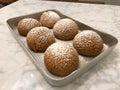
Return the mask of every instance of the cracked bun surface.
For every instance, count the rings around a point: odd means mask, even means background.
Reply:
[[[96,56],[101,53],[101,52],[103,48],[103,41],[99,34],[96,33],[96,32],[89,30],[85,30],[81,32],[76,35],[73,41],[73,45],[80,55],[81,54],[87,56]]]
[[[21,20],[18,22],[17,28],[20,35],[26,36],[27,34],[32,28],[41,26],[41,23],[35,19],[31,18],[25,18]]]
[[[38,51],[43,52],[47,49],[48,46],[55,42],[55,38],[52,30],[49,29],[45,27],[36,27],[32,29],[27,35],[27,43],[30,49],[31,49],[36,52]]]
[[[40,18],[40,22],[43,24],[41,25],[49,28],[53,28],[54,24],[59,20],[60,20],[60,16],[55,12],[51,11],[47,11],[43,13]]]
[[[66,76],[68,75],[78,68],[79,64],[79,59],[78,54],[74,47],[71,45],[64,43],[55,43],[53,44],[47,48],[47,50],[45,52],[44,57],[44,61],[45,65],[49,72],[50,72],[55,75],[60,76]]]
[[[77,23],[76,23],[72,20],[68,18],[65,18],[60,20],[54,25],[53,30],[54,34],[56,38],[63,40],[72,40],[74,37],[78,32],[78,27]]]

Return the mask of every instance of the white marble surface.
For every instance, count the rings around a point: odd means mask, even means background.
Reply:
[[[48,2],[36,0],[21,0],[1,9],[0,10],[0,90],[120,90],[120,53],[120,44],[119,42],[115,49],[98,64],[81,77],[74,81],[70,84],[66,86],[62,87],[54,87],[50,85],[46,82],[38,71],[32,63],[19,45],[13,37],[10,32],[7,26],[6,21],[8,19],[12,17],[28,14],[41,11],[48,9],[57,9],[61,11],[63,13],[70,16],[75,19],[81,21],[98,29],[113,35],[120,40],[120,6],[118,6],[104,5],[106,6],[93,4],[68,3],[64,3]]]

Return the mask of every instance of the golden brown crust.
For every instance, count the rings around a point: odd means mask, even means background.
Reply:
[[[68,75],[78,68],[79,64],[79,59],[77,51],[73,48],[74,47],[67,44],[61,43],[56,43],[52,44],[52,45],[48,47],[44,55],[44,61],[46,68],[47,66],[48,71],[55,75],[60,76],[66,76]]]
[[[36,27],[41,26],[40,22],[35,19],[31,18],[27,18],[20,20],[18,23],[18,24],[17,28],[20,35],[26,36],[29,31],[33,28]]]
[[[72,40],[74,37],[78,32],[78,26],[73,20],[66,18],[64,19],[62,19],[57,22],[54,26],[53,31],[56,38],[63,40]]]
[[[27,38],[27,43],[30,49],[31,48],[33,51],[38,52],[36,51],[44,52],[47,48],[48,46],[55,42],[55,38],[53,32],[47,28],[45,27],[36,27],[34,28],[28,33]]]
[[[79,54],[81,54],[87,56],[95,56],[101,53],[101,52],[103,48],[103,41],[101,37],[100,38],[100,34],[99,36],[96,32],[90,30],[86,30],[84,31],[83,31],[77,34],[74,39],[73,42],[73,46],[75,47]]]
[[[60,20],[60,16],[56,13],[52,11],[48,11],[46,12],[45,12],[42,14],[40,18],[40,22],[43,24],[41,25],[49,28],[52,28],[57,21]]]

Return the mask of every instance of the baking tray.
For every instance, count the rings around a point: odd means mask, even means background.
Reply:
[[[110,52],[111,52],[117,43],[119,41],[116,38],[111,35],[108,34],[95,29],[96,28],[93,28],[81,22],[77,21],[73,19],[68,16],[64,15],[57,10],[47,10],[40,12],[39,12],[32,14],[21,16],[13,18],[7,20],[7,23],[9,27],[11,32],[14,37],[18,42],[21,46],[31,59],[42,75],[47,81],[49,83],[52,85],[56,86],[60,86],[65,85],[69,83],[79,77],[97,63],[105,56]],[[43,57],[44,53],[36,53],[29,49],[26,42],[26,37],[22,36],[20,36],[17,30],[17,25],[20,20],[27,17],[33,18],[39,20],[40,17],[43,12],[45,12],[45,11],[53,11],[57,13],[62,17],[60,18],[69,18],[75,21],[78,25],[81,31],[84,30],[92,30],[97,32],[102,38],[104,42],[104,48],[102,52],[102,53],[95,57],[87,57],[80,55],[79,56],[80,63],[79,68],[67,76],[63,77],[58,77],[54,75],[53,75],[49,72],[48,71],[45,66],[44,63],[44,59]],[[56,42],[65,42],[72,43],[72,41],[63,41],[56,39]]]

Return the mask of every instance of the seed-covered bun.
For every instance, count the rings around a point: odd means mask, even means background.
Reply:
[[[51,11],[46,11],[48,12],[45,12],[41,15],[40,20],[41,23],[43,24],[41,25],[49,28],[52,28],[57,21],[60,20],[60,16],[55,12]]]
[[[27,18],[20,20],[18,23],[18,24],[17,28],[20,35],[26,36],[29,31],[33,28],[36,27],[41,26],[40,22],[35,19],[31,18]]]
[[[96,32],[90,30],[86,30],[84,31],[83,31],[77,34],[74,39],[73,42],[73,46],[75,47],[79,54],[81,54],[87,56],[95,56],[101,53],[101,52],[103,48],[103,41],[101,37],[100,38],[100,34],[99,36]]]
[[[48,71],[55,75],[60,76],[66,76],[68,75],[78,68],[79,64],[79,59],[77,51],[73,48],[75,47],[68,45],[70,44],[62,43],[56,43],[52,44],[51,46],[49,46],[45,52],[44,57],[44,61],[46,68],[47,66]]]
[[[49,28],[43,27],[36,27],[32,29],[27,35],[27,43],[30,49],[31,49],[36,52],[39,51],[44,52],[47,48],[48,46],[55,42],[55,38],[52,30],[47,29]]]
[[[74,37],[78,32],[78,26],[73,20],[66,18],[64,19],[62,19],[57,22],[54,26],[53,31],[56,38],[63,40],[72,40]]]

